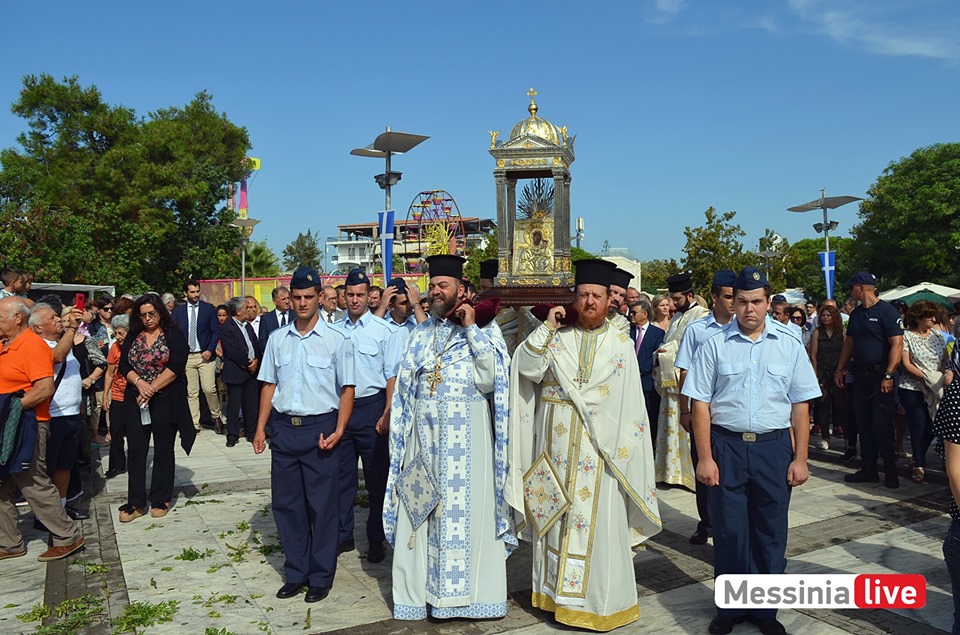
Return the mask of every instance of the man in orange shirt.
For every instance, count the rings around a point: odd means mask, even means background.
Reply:
[[[37,439],[33,458],[28,469],[11,475],[0,483],[0,559],[19,557],[27,552],[17,525],[17,513],[15,505],[15,487],[19,488],[36,516],[49,530],[54,544],[37,559],[42,562],[63,558],[81,549],[84,543],[79,525],[68,517],[60,501],[59,494],[46,471],[46,444],[50,434],[49,421],[49,401],[55,390],[53,371],[53,353],[44,340],[28,327],[30,310],[20,297],[8,297],[0,300],[0,395],[24,391],[21,403],[24,410],[34,409],[37,421]]]

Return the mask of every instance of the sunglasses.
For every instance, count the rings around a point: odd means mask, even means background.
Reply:
[[[100,309],[102,311],[112,312],[113,310],[113,306],[108,306]]]
[[[789,319],[792,321],[803,323],[806,321],[804,317],[798,316],[793,316]]]
[[[139,316],[143,319],[154,319],[158,317],[158,312],[154,311],[151,311],[147,312],[141,312]]]

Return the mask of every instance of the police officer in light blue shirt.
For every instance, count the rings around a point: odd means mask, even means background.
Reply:
[[[308,586],[305,602],[317,602],[328,596],[336,571],[339,505],[339,444],[354,406],[354,353],[351,343],[342,332],[319,319],[320,277],[311,267],[300,267],[291,279],[291,296],[296,317],[293,323],[272,333],[267,342],[258,378],[263,383],[258,424],[253,443],[256,454],[264,452],[266,425],[270,423],[272,506],[285,557],[284,570],[286,582],[277,593],[278,598],[291,598]]]
[[[389,466],[389,448],[388,431],[393,390],[400,361],[402,340],[397,329],[368,310],[369,279],[363,270],[356,268],[349,272],[345,282],[347,314],[336,326],[349,339],[354,351],[356,388],[353,411],[341,442],[340,457],[340,503],[338,552],[352,551],[355,547],[354,536],[354,503],[358,488],[358,457],[362,460],[366,487],[369,497],[369,515],[366,527],[369,548],[367,559],[373,563],[381,562],[385,556],[382,510]]]
[[[733,319],[733,285],[737,275],[733,270],[725,269],[716,272],[712,281],[711,290],[713,309],[707,316],[690,324],[684,332],[674,365],[681,370],[680,377],[681,388],[700,347],[705,340],[726,327]],[[688,541],[692,544],[705,544],[712,532],[712,527],[710,522],[707,486],[697,480],[695,493],[699,519],[697,528]],[[692,417],[689,406],[681,401],[680,425],[692,433]],[[700,462],[695,441],[692,441],[691,456],[694,470]]]
[[[709,487],[708,500],[715,550],[715,574],[781,574],[786,566],[787,517],[791,490],[808,479],[809,401],[820,396],[819,385],[801,342],[792,329],[765,317],[770,303],[770,288],[763,274],[754,267],[745,267],[733,282],[735,321],[703,342],[689,370],[681,393],[693,400],[693,425],[700,460],[696,478]],[[776,616],[776,609],[735,609],[719,609],[708,630],[712,634],[730,633],[735,624],[747,619],[757,624],[764,635],[786,633]],[[795,436],[795,446],[791,441],[790,427]]]

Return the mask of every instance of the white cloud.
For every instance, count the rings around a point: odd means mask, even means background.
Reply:
[[[897,0],[895,5],[876,0],[869,3],[851,0],[827,2],[823,0],[788,0],[788,4],[797,16],[814,26],[818,31],[842,44],[859,47],[873,53],[895,56],[910,56],[955,61],[960,61],[960,32],[955,21],[943,20],[939,11],[926,12],[912,11],[910,4]]]
[[[654,0],[653,12],[648,16],[648,21],[657,24],[663,24],[671,21],[682,11],[686,8],[686,0]]]

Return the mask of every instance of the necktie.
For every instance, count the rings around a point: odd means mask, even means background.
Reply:
[[[328,323],[333,323],[334,321],[333,317],[333,313],[328,313],[327,315],[327,319]]]
[[[255,356],[255,350],[252,342],[256,340],[256,335],[250,323],[245,323],[244,327],[248,338],[248,352],[252,360]]]
[[[287,323],[287,315],[284,311],[281,315],[281,322],[280,327],[285,326]]]
[[[638,327],[636,347],[636,353],[639,354],[639,350],[641,346],[642,340],[644,335],[645,327]]]
[[[199,349],[197,334],[197,305],[190,305],[191,311],[189,321],[189,344],[191,352],[193,352]]]

